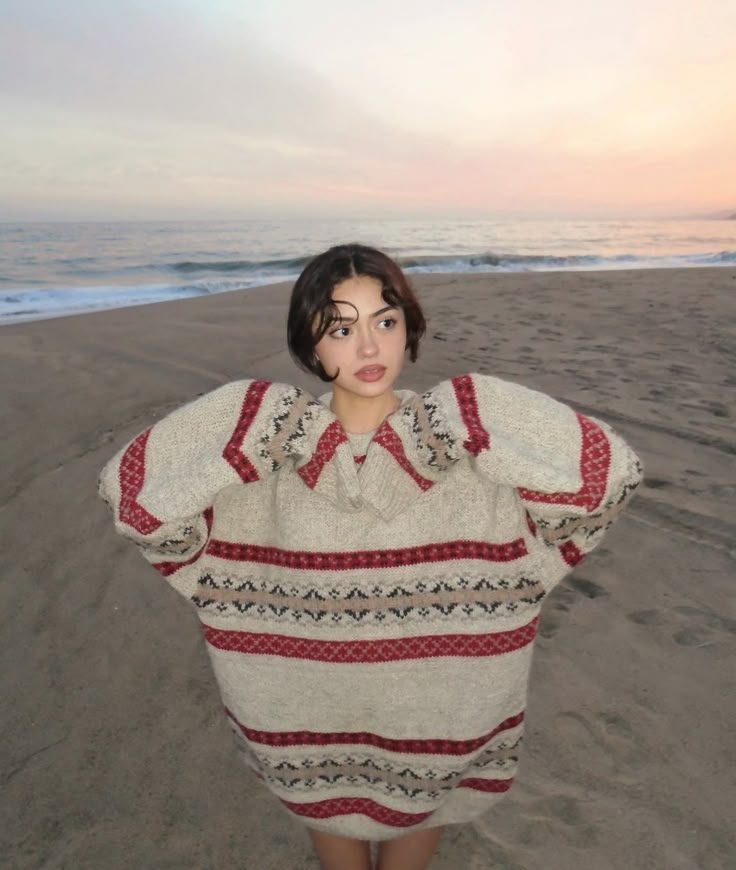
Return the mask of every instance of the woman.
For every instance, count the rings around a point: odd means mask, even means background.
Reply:
[[[466,822],[487,811],[512,785],[522,736],[526,687],[540,608],[549,591],[594,547],[640,481],[641,465],[632,450],[607,426],[535,391],[481,374],[461,374],[421,394],[394,388],[407,352],[413,362],[426,324],[416,297],[398,266],[387,255],[363,245],[335,246],[311,261],[294,285],[288,319],[288,344],[295,361],[333,387],[318,399],[295,387],[252,379],[227,384],[159,420],[116,455],[101,473],[100,492],[114,511],[117,530],[137,543],[148,560],[197,608],[225,708],[245,761],[293,816],[306,824],[324,870],[370,870],[370,841],[380,841],[378,870],[420,870],[428,865],[445,824]]]

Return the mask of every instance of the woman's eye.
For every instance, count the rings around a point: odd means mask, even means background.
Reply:
[[[346,337],[350,329],[349,327],[340,327],[328,333],[332,337],[339,338]],[[388,317],[390,318],[385,318],[380,321],[381,324],[390,324],[386,329],[391,329],[397,322],[396,318]]]

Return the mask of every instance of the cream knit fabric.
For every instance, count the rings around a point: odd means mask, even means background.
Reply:
[[[293,386],[252,380],[230,383],[177,410],[142,433],[114,457],[100,474],[99,492],[113,510],[117,531],[134,541],[152,564],[196,607],[227,714],[245,761],[291,814],[312,827],[347,836],[383,841],[420,828],[470,820],[487,810],[513,784],[522,736],[527,681],[540,608],[548,592],[594,547],[641,479],[641,465],[629,446],[604,423],[582,415],[543,394],[489,376],[468,374],[444,381],[422,395],[400,390],[401,406],[373,433],[349,436],[329,408],[330,393],[317,399]]]

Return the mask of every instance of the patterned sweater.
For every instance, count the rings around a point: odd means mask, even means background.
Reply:
[[[117,531],[134,541],[147,559],[197,610],[226,713],[245,761],[292,815],[314,828],[369,840],[386,840],[420,828],[467,821],[486,811],[512,785],[521,746],[527,682],[540,608],[548,592],[598,543],[641,479],[641,464],[627,444],[604,423],[583,415],[541,393],[485,375],[467,374],[443,381],[422,395],[397,389],[402,404],[372,433],[351,436],[329,409],[330,393],[316,399],[296,387],[260,380],[231,382],[176,410],[140,434],[105,465],[98,489],[113,511]]]

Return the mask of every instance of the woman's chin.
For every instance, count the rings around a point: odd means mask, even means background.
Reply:
[[[340,383],[340,379],[333,383],[333,390],[336,388],[344,393],[348,393],[365,398],[372,398],[377,399],[383,396],[388,392],[392,392],[396,378],[387,374],[379,380],[370,382],[362,380],[356,377],[351,379],[349,383],[344,382]]]

